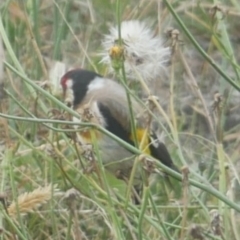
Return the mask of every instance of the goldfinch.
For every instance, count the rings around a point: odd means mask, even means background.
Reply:
[[[75,69],[65,73],[60,82],[63,90],[64,100],[68,106],[72,107],[80,115],[80,119],[72,118],[76,122],[89,122],[98,124],[106,129],[110,132],[131,145],[135,146],[135,139],[131,130],[131,121],[128,102],[125,90],[120,84],[112,80],[106,78],[94,72],[81,69]],[[111,138],[111,137],[97,131],[94,136],[97,142],[102,162],[106,169],[115,175],[119,176],[119,172],[123,179],[129,179],[136,155]],[[163,143],[159,141],[155,134],[148,130],[142,107],[133,99],[131,100],[136,128],[135,135],[137,137],[138,143],[144,153],[148,154],[157,159],[167,166],[177,171],[177,168],[174,164],[167,149]],[[82,144],[88,144],[92,142],[91,130],[81,130],[80,127],[77,131],[77,140]],[[134,176],[134,187],[138,189],[142,182],[141,168],[139,166]],[[89,114],[86,118],[86,109]],[[150,133],[144,135],[146,130]]]

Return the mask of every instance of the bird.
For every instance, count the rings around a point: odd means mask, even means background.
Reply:
[[[127,143],[135,147],[143,141],[143,152],[155,158],[171,169],[178,171],[164,143],[159,140],[155,133],[151,129],[146,127],[146,120],[143,108],[135,99],[131,98],[132,109],[135,125],[135,132],[132,131],[131,118],[128,101],[125,88],[119,83],[111,79],[109,79],[93,71],[78,68],[66,72],[61,78],[60,82],[62,89],[64,102],[79,114],[80,118],[72,117],[72,120],[77,123],[86,122],[97,124]],[[112,137],[97,130],[94,137],[97,141],[99,151],[102,162],[105,168],[110,172],[119,178],[126,180],[130,178],[131,173],[136,154],[122,145],[116,140],[112,139]],[[81,144],[91,144],[93,140],[90,130],[86,130],[76,129],[77,133],[77,140]],[[141,191],[143,180],[143,175],[141,171],[141,167],[138,167],[133,178],[133,186],[137,193]],[[144,136],[145,130],[147,132]]]

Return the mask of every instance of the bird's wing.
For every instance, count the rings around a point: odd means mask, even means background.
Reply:
[[[151,141],[150,146],[149,145],[151,155],[155,158],[161,161],[163,164],[176,171],[179,172],[178,168],[175,166],[167,149],[164,143],[160,141],[156,135],[157,134],[151,133],[150,140]]]
[[[117,126],[122,128],[129,133],[131,131],[130,112],[125,90],[122,86],[115,82],[111,80],[105,79],[104,87],[97,88],[88,93],[87,97],[84,100],[82,104],[85,105],[89,103],[93,104],[97,103],[99,109],[102,114],[111,119],[111,125],[115,124]],[[138,123],[143,122],[138,120],[142,117],[140,115],[143,111],[137,102],[133,99],[131,99],[132,106],[134,118],[135,117],[139,119],[135,121]]]
[[[119,104],[113,102],[112,100],[111,104],[107,104],[104,102],[100,102],[99,100],[98,105],[99,109],[101,113],[104,117],[105,123],[105,128],[112,133],[130,144],[133,145],[133,143],[131,139],[130,138],[130,131],[128,115],[126,114],[124,109],[120,106],[116,106]]]
[[[125,90],[122,86],[110,80],[106,79],[106,83],[104,87],[97,89],[88,94],[88,98],[83,101],[87,103],[92,101],[92,104],[97,104],[100,114],[104,119],[104,127],[109,131],[123,140],[127,142],[132,145],[134,145],[134,140],[131,136],[131,127],[130,114],[129,107],[126,95]],[[155,158],[159,160],[165,165],[173,169],[177,170],[164,143],[160,142],[155,133],[152,133],[147,136],[148,138],[145,145],[149,145],[149,151],[145,151]],[[144,119],[143,109],[139,105],[134,99],[131,99],[133,112],[137,129],[141,131],[141,134],[137,134],[140,139],[138,139],[139,143],[141,142],[142,133],[147,126]]]

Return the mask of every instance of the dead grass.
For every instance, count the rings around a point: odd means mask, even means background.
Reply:
[[[122,1],[122,19],[146,19],[154,25],[156,34],[162,34],[165,38],[165,44],[172,48],[172,59],[168,69],[168,74],[155,85],[161,108],[158,114],[158,131],[162,132],[175,163],[182,169],[185,177],[183,184],[176,181],[168,185],[158,173],[150,179],[150,187],[146,186],[144,193],[145,205],[136,206],[126,201],[126,184],[105,173],[108,185],[102,188],[103,176],[92,173],[87,174],[83,167],[89,167],[77,148],[62,131],[72,128],[66,124],[60,124],[56,119],[61,119],[63,108],[35,89],[31,87],[10,68],[5,67],[4,75],[0,74],[0,80],[4,79],[4,99],[0,88],[0,113],[28,118],[55,119],[56,123],[40,123],[0,118],[0,192],[4,193],[4,201],[9,215],[0,216],[0,227],[3,231],[1,239],[177,239],[240,239],[239,224],[239,213],[220,199],[198,188],[191,186],[191,179],[217,190],[227,197],[230,202],[239,204],[240,117],[239,92],[228,84],[210,65],[185,35],[181,27],[172,16],[162,1]],[[107,76],[106,66],[99,63],[100,42],[116,18],[114,1],[46,1],[28,1],[24,2],[11,0],[0,4],[3,24],[9,44],[4,45],[4,54],[7,62],[19,72],[25,74],[42,88],[60,98],[59,89],[51,85],[67,69],[78,66],[97,71]],[[239,35],[240,4],[236,1],[213,3],[206,2],[178,1],[170,2],[194,38],[223,71],[240,85],[239,62],[240,58]],[[69,194],[69,189],[74,189],[74,194]],[[0,30],[4,42],[3,29]],[[62,190],[60,199],[58,189]],[[190,170],[189,176],[185,171]],[[3,54],[0,47],[0,56]]]

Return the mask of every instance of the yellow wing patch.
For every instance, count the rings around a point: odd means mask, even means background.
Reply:
[[[149,154],[150,156],[150,151],[149,147],[150,143],[148,135],[148,130],[146,129],[139,128],[137,129],[136,130],[136,135],[139,145],[139,149],[145,153],[145,154]],[[130,139],[133,141],[134,141],[134,137],[131,133]]]
[[[99,139],[101,134],[98,130],[92,129],[83,129],[85,130],[81,130],[78,134],[79,134],[81,138],[84,142],[89,144],[92,143],[93,140],[93,135],[94,137],[94,138]]]
[[[138,128],[140,129],[136,129],[136,136],[138,141],[139,147],[139,149],[145,153],[150,155],[150,151],[149,147],[150,143],[148,135],[148,130],[146,129]],[[98,131],[94,129],[86,129],[79,132],[79,134],[84,142],[87,143],[92,143],[92,139],[93,135],[93,133],[96,139],[102,138],[100,137],[101,133]],[[132,134],[131,134],[130,138],[133,142],[134,140],[134,138]]]

